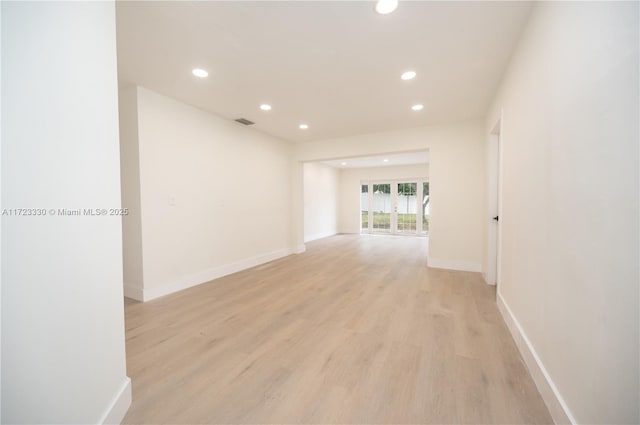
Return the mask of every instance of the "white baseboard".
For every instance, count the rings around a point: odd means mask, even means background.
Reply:
[[[337,234],[337,232],[333,231],[335,232],[327,232],[315,234],[307,236],[305,236],[304,241],[305,243],[308,242],[328,237],[333,236]]]
[[[305,252],[306,250],[306,246],[303,244],[295,248],[293,251],[294,254],[300,254]]]
[[[124,296],[138,301],[143,301],[143,290],[139,286],[125,281],[124,284]]]
[[[132,400],[131,379],[127,376],[124,382],[107,409],[100,419],[99,424],[107,424],[109,425],[121,423],[131,404]]]
[[[452,260],[446,260],[436,259],[428,255],[427,262],[428,267],[461,271],[477,272],[481,272],[482,268],[481,264],[464,262]]]
[[[249,258],[230,264],[213,268],[202,272],[186,276],[174,282],[168,283],[143,290],[143,301],[147,301],[198,285],[231,274],[272,261],[292,254],[291,249],[284,249]]]
[[[557,424],[576,424],[576,421],[547,371],[530,341],[518,321],[500,293],[497,294],[497,305],[518,348],[545,403],[556,425]]]

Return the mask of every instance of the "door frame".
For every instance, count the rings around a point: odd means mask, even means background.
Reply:
[[[485,275],[485,280],[488,284],[499,286],[500,278],[502,243],[502,223],[503,219],[502,210],[502,186],[503,164],[503,146],[504,144],[502,111],[500,117],[494,125],[489,134],[487,154],[488,173],[487,178],[488,189],[487,191],[488,201],[487,220],[488,218],[487,247],[487,269]],[[498,216],[498,220],[493,219]]]

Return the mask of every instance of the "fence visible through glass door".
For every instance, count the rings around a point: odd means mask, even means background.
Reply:
[[[360,205],[361,213],[361,232],[369,232],[369,201],[368,184],[362,184],[361,187]]]
[[[417,193],[417,183],[397,183],[397,187],[396,206],[395,211],[397,215],[396,217],[397,227],[397,233],[408,234],[412,233],[415,234],[417,230],[418,204]]]
[[[373,217],[372,230],[375,232],[391,232],[391,184],[372,184],[373,194],[372,193],[373,200]]]
[[[361,181],[360,186],[360,228],[362,233],[379,233],[413,235],[427,235],[429,226],[429,182],[419,178],[414,180],[399,180],[387,182],[371,182]]]
[[[429,182],[422,182],[423,189],[422,192],[422,204],[421,209],[422,225],[421,234],[426,235],[428,234],[429,226]]]

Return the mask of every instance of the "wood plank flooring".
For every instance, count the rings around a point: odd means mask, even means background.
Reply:
[[[185,423],[290,423],[355,424],[510,423],[552,424],[551,418],[496,307],[494,288],[486,285],[479,274],[426,268],[426,238],[340,235],[307,244],[307,251],[146,303],[125,302],[128,373],[133,382],[133,403],[124,422],[134,424]]]

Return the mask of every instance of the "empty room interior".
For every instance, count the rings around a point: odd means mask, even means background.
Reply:
[[[636,1],[183,1],[1,2],[1,268],[1,422],[9,424],[554,424],[636,424],[640,422],[640,165],[640,3]]]

